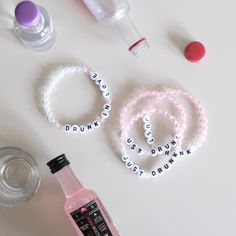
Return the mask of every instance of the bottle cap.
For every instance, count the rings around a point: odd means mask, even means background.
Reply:
[[[195,42],[197,41],[189,43],[185,49],[185,56],[188,61],[195,63],[199,61],[205,56],[206,52],[205,46],[200,42]]]
[[[64,167],[70,164],[70,163],[67,159],[65,155],[66,154],[61,154],[61,155],[53,159],[46,164],[48,165],[50,169],[52,174],[53,174],[59,171]]]
[[[28,27],[30,27],[38,23],[38,22],[40,18],[40,12],[39,8],[36,4],[31,1],[22,1],[16,6],[15,11],[15,17],[18,23],[23,26]]]

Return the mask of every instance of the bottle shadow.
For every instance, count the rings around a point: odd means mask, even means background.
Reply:
[[[59,235],[63,236],[68,234],[72,235],[76,235],[73,231],[63,210],[64,201],[64,196],[59,186],[50,174],[46,163],[48,160],[48,154],[47,145],[43,140],[38,138],[37,134],[30,124],[25,123],[16,116],[14,112],[2,110],[1,117],[6,122],[0,124],[0,134],[1,146],[12,146],[20,148],[27,152],[37,161],[42,179],[41,184],[38,191],[30,201],[22,205],[15,207],[0,207],[0,216],[1,214],[0,228],[14,235],[16,232],[20,235],[38,236],[45,235]]]
[[[74,10],[78,12],[77,18],[79,23],[78,22],[79,28],[80,28],[89,36],[87,37],[95,38],[99,41],[102,46],[105,42],[111,42],[117,39],[112,35],[114,34],[113,29],[106,24],[99,21],[95,18],[83,1],[73,0],[71,0],[70,3]],[[65,5],[63,1],[61,3],[57,3],[64,7]],[[64,19],[59,17],[58,21],[60,24],[59,20],[64,21]],[[107,44],[103,45],[106,46]]]
[[[193,42],[193,36],[187,31],[179,25],[174,22],[170,25],[172,25],[172,30],[174,27],[174,30],[168,31],[166,37],[167,39],[176,50],[179,53],[183,55],[185,48],[192,40]]]
[[[179,53],[183,54],[184,52],[184,50],[187,45],[190,41],[190,39],[178,33],[174,32],[170,32],[168,35],[168,37],[170,41],[175,47],[179,52]]]
[[[17,207],[7,208],[0,207],[0,211],[1,219],[0,226],[1,228],[13,233],[14,235],[16,231],[19,235],[31,236],[32,235],[36,236],[49,235],[57,235],[61,236],[68,235],[76,235],[67,218],[64,212],[63,208],[65,199],[63,194],[59,187],[54,181],[50,181],[49,177],[45,176],[38,192],[30,201],[22,205]]]
[[[9,1],[4,0],[0,1],[0,35],[8,40],[16,42],[18,41],[16,37],[15,36],[13,29],[14,16],[14,12],[15,6],[20,2],[16,0],[14,1]]]

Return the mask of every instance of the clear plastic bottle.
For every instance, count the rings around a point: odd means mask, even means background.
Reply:
[[[92,235],[105,236],[120,236],[114,225],[111,218],[97,195],[94,191],[90,190],[84,188],[78,180],[72,171],[69,165],[70,164],[65,155],[63,154],[47,163],[51,171],[51,173],[56,175],[57,179],[61,186],[64,192],[66,199],[64,209],[69,219],[72,223],[76,231],[79,236],[88,236]]]
[[[142,37],[130,19],[128,15],[129,11],[129,3],[125,0],[83,0],[83,1],[98,21],[102,21],[107,24],[111,25],[119,35],[126,43],[128,45],[128,49],[134,56],[138,56],[142,54],[145,50],[149,48],[149,45],[145,37]]]
[[[38,51],[43,51],[47,50],[52,47],[55,41],[55,32],[52,21],[46,9],[30,1],[22,1],[17,5],[15,9],[14,30],[16,35],[23,44],[27,47],[33,50]]]

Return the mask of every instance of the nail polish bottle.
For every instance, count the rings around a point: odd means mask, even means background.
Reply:
[[[72,170],[69,165],[70,163],[66,158],[65,154],[62,154],[54,159],[47,163],[51,171],[51,173],[55,175],[63,190],[66,198],[64,209],[69,219],[72,223],[76,231],[79,236],[119,236],[119,234],[112,222],[111,218],[95,192],[87,189],[83,187],[74,174]]]
[[[94,16],[98,21],[101,21],[113,27],[120,37],[124,40],[128,47],[128,49],[133,55],[137,57],[149,48],[149,45],[145,37],[142,37],[140,33],[137,30],[133,23],[130,19],[128,13],[129,15],[129,3],[125,0],[83,0],[83,1]]]

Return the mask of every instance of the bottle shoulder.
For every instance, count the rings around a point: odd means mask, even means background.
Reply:
[[[83,189],[77,192],[70,197],[66,199],[66,201],[64,207],[66,212],[73,212],[73,211],[78,209],[78,208],[82,207],[88,203],[94,200],[96,201],[98,198],[98,197],[95,191],[88,189],[83,188]]]

